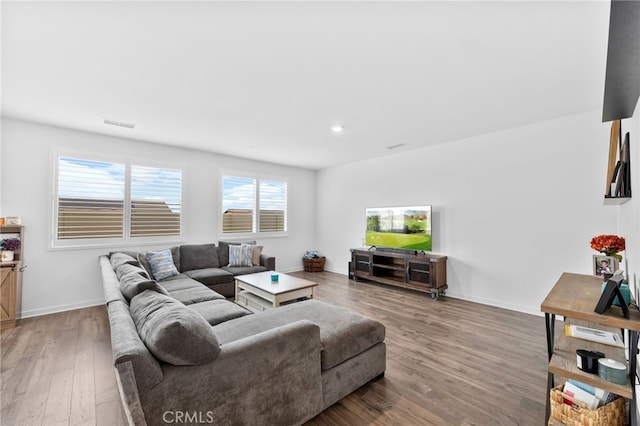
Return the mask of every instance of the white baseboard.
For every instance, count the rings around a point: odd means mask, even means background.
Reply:
[[[60,305],[38,309],[22,311],[18,319],[22,319],[39,316],[62,312],[78,309],[102,305],[105,303],[104,299],[98,299],[94,300],[87,301],[70,304]]]

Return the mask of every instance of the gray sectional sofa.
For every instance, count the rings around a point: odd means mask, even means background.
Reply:
[[[275,257],[260,253],[259,261],[249,266],[229,266],[229,252],[230,246],[236,246],[244,243],[236,242],[219,241],[218,245],[212,244],[183,245],[170,248],[174,264],[179,274],[159,281],[175,280],[179,281],[189,278],[197,281],[207,286],[218,293],[226,297],[234,297],[234,276],[271,270],[275,270]],[[127,254],[137,258],[151,276],[151,268],[142,253],[135,253],[127,252]],[[243,244],[255,245],[255,241],[250,241]]]
[[[112,253],[99,257],[110,325],[115,372],[124,406],[131,425],[188,424],[245,425],[300,425],[369,381],[383,375],[386,367],[385,328],[381,323],[346,309],[316,300],[306,300],[256,314],[252,314],[211,288],[218,284],[207,281],[208,285],[194,279],[200,275],[186,272],[210,268],[185,269],[194,266],[194,258],[185,258],[185,253],[212,253],[211,245],[172,249],[174,263],[178,252],[181,273],[160,281],[152,279],[145,267],[145,258],[135,253]]]

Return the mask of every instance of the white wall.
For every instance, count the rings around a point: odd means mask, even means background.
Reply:
[[[314,246],[315,188],[315,172],[308,170],[265,163],[119,138],[111,137],[3,118],[0,154],[0,216],[21,216],[25,226],[24,259],[27,266],[23,276],[22,317],[37,315],[103,303],[103,295],[97,257],[115,248],[100,248],[80,250],[48,250],[48,232],[51,174],[50,147],[82,153],[100,153],[111,156],[187,165],[184,179],[186,236],[185,241],[189,243],[216,242],[219,238],[217,229],[219,206],[219,170],[253,171],[266,175],[289,178],[289,236],[257,240],[265,246],[264,253],[276,256],[277,268],[282,271],[298,270],[302,268],[301,256]],[[147,246],[141,249],[147,250],[154,247]]]
[[[218,183],[220,169],[251,170],[290,178],[290,237],[261,240],[267,252],[276,256],[279,271],[302,269],[300,257],[305,250],[318,249],[327,257],[326,269],[346,274],[350,248],[363,245],[366,207],[432,203],[434,210],[434,251],[448,255],[448,295],[537,314],[541,301],[562,271],[591,273],[590,237],[602,233],[619,233],[627,238],[629,266],[635,277],[640,273],[640,243],[638,235],[638,197],[620,207],[602,206],[610,123],[601,123],[600,112],[595,111],[381,158],[327,169],[316,173],[312,171],[98,135],[3,118],[0,154],[0,216],[21,215],[26,226],[23,317],[102,303],[102,291],[96,257],[107,249],[47,251],[50,171],[50,147],[148,159],[152,161],[177,161],[186,165],[186,242],[217,241]],[[631,127],[634,194],[640,194],[636,173],[640,158],[640,149],[634,149],[634,133],[639,134],[638,118],[622,125]]]
[[[591,274],[593,250],[588,246],[593,235],[616,232],[617,207],[603,207],[610,124],[602,124],[599,110],[559,119],[384,157],[323,170],[317,174],[318,248],[327,258],[326,269],[346,273],[351,247],[362,247],[365,227],[365,207],[431,204],[434,210],[433,251],[448,256],[448,295],[526,312],[539,313],[540,303],[563,271]]]

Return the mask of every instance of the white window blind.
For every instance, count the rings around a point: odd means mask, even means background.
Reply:
[[[256,198],[256,180],[252,178],[233,176],[223,176],[222,221],[223,233],[250,233],[254,232],[254,225]]]
[[[259,188],[259,232],[282,232],[286,231],[287,196],[286,195],[287,186],[286,182],[267,180],[261,180]]]
[[[97,238],[122,238],[124,234],[124,215],[125,169],[124,164],[60,157],[58,163],[57,196],[57,236],[58,240]]]
[[[175,170],[131,165],[131,216],[130,229],[132,237],[171,235],[180,235],[181,227],[181,203],[182,175],[180,170]]]
[[[63,156],[59,156],[56,163],[56,175],[54,219],[53,247],[66,247],[90,245],[119,244],[130,242],[138,238],[158,237],[152,241],[181,236],[182,190],[182,170],[133,165],[126,161],[120,162],[99,161]]]

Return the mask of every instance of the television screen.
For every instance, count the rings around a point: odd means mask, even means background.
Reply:
[[[410,207],[366,208],[367,225],[365,241],[366,245],[379,247],[402,248],[400,249],[431,251],[432,247],[431,222],[431,206],[414,206]]]

